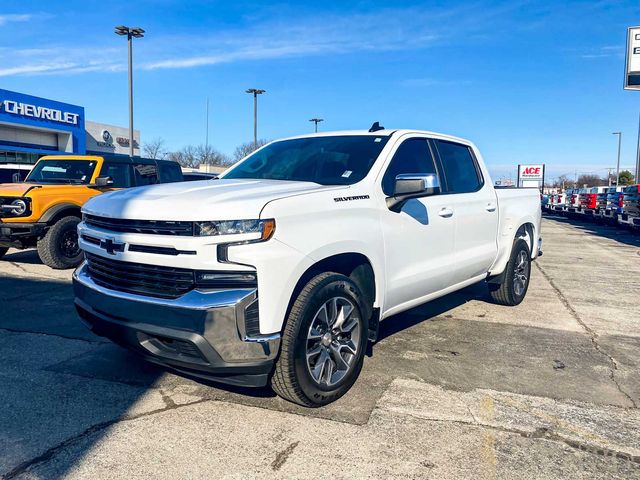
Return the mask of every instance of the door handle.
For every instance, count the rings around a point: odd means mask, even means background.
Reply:
[[[486,211],[490,212],[494,212],[496,209],[496,204],[494,203],[488,203],[485,207]]]
[[[447,218],[452,217],[454,212],[453,209],[445,207],[444,207],[439,210],[438,215],[444,218]]]

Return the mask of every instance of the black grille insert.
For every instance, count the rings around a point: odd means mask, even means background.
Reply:
[[[125,262],[102,257],[85,252],[87,263],[88,272],[95,283],[110,289],[124,292],[163,298],[176,298],[195,288],[194,271],[187,269]]]
[[[242,288],[257,288],[257,279],[255,271],[205,271],[121,261],[85,252],[88,273],[95,283],[109,289],[141,295],[172,299],[180,296],[196,288],[204,290]]]
[[[130,233],[137,233],[178,236],[193,236],[193,222],[185,221],[169,221],[139,220],[119,219],[103,217],[85,214],[83,218],[87,224],[95,227],[117,232]]]

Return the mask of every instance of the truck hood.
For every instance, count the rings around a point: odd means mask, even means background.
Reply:
[[[194,221],[244,219],[258,218],[264,205],[270,201],[290,196],[319,191],[346,188],[333,186],[324,186],[309,182],[245,179],[221,179],[190,182],[183,182],[132,188],[112,192],[97,196],[85,204],[82,212],[106,217],[142,220],[179,220]]]
[[[33,185],[25,183],[8,183],[6,184],[0,184],[0,197],[19,197],[24,195]]]
[[[26,183],[8,183],[6,184],[0,184],[0,197],[19,197],[24,196],[35,197],[42,194],[51,195],[69,195],[81,188],[87,189],[87,185],[83,184],[48,184]]]

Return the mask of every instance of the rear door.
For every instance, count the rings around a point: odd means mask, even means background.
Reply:
[[[450,285],[455,260],[454,251],[455,220],[447,209],[448,201],[446,194],[408,200],[400,212],[394,212],[385,207],[381,208],[381,222],[383,233],[386,268],[386,279],[387,291],[385,301],[385,312],[393,308],[443,289]],[[396,177],[401,174],[439,174],[428,139],[424,137],[416,137],[412,136],[401,141],[392,153],[390,161],[383,171],[381,186],[385,197],[392,196]]]
[[[455,219],[455,250],[456,262],[453,277],[453,284],[457,284],[486,273],[497,257],[498,207],[495,192],[490,182],[485,182],[477,159],[469,146],[455,142],[437,139],[432,142],[439,157],[445,179],[445,197]]]

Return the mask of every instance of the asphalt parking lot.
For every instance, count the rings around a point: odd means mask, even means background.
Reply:
[[[240,390],[197,382],[145,364],[132,355],[87,331],[74,315],[69,271],[53,271],[42,265],[34,251],[10,252],[0,264],[0,476],[7,478],[273,478],[640,478],[640,236],[621,230],[551,218],[543,220],[544,256],[536,261],[528,297],[517,309],[487,304],[484,285],[475,286],[382,322],[382,338],[375,346],[353,391],[337,402],[323,409],[304,409],[278,399],[268,390]]]

